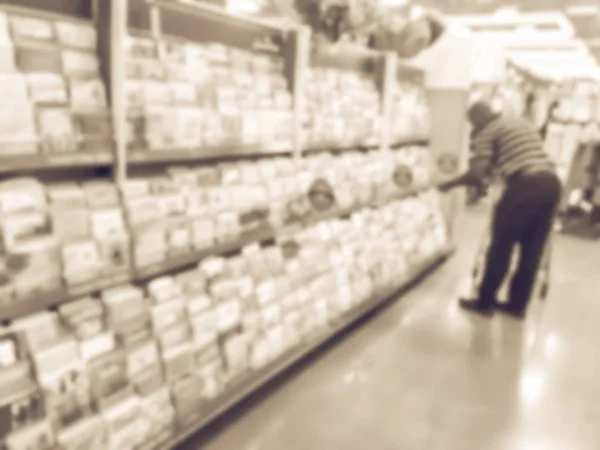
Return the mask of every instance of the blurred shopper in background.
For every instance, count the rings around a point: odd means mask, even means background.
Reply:
[[[555,100],[549,106],[547,112],[546,117],[542,126],[539,131],[543,141],[545,141],[548,131],[549,126],[553,120],[555,120],[556,113],[560,107],[560,103]]]
[[[560,199],[562,187],[550,157],[543,151],[543,142],[537,128],[525,118],[503,116],[494,112],[487,102],[477,102],[468,110],[468,118],[473,128],[470,167],[466,173],[439,186],[443,192],[458,186],[472,185],[493,175],[501,178],[505,184],[504,191],[495,208],[492,225],[490,246],[488,250],[484,274],[477,298],[463,299],[459,302],[464,309],[489,316],[496,309],[517,317],[524,317],[551,229],[556,208]],[[497,293],[508,271],[513,249],[518,244],[521,250],[518,268],[511,281],[508,304],[499,304],[496,299]]]
[[[489,186],[491,182],[491,172],[487,177],[480,179],[474,179],[472,184],[469,184],[466,186],[467,190],[467,205],[471,206],[479,204],[482,198],[486,197],[489,191]],[[473,141],[474,131],[472,131],[470,138],[471,142]],[[472,147],[471,152],[472,154]]]
[[[523,114],[523,118],[527,120],[532,124],[536,124],[536,120],[535,109],[537,100],[536,95],[532,92],[528,92],[526,96]]]

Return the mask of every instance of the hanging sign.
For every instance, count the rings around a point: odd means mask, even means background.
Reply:
[[[409,188],[413,183],[414,179],[413,173],[411,168],[404,164],[399,164],[394,171],[393,176],[393,180],[395,185],[400,188],[403,189]]]
[[[449,153],[442,153],[437,159],[437,163],[439,171],[445,174],[451,174],[455,173],[458,169],[459,164],[458,163],[458,159],[456,155]]]
[[[384,15],[382,23],[377,28],[376,36],[374,38],[374,47],[383,51],[395,51],[399,57],[405,59],[414,57],[422,51],[435,43],[445,31],[446,25],[443,16],[436,10],[418,7],[409,7],[397,12],[391,11]]]
[[[223,11],[204,8],[200,2],[195,5],[177,3],[169,4],[162,2],[159,4],[161,29],[163,34],[182,38],[200,43],[219,43],[229,46],[261,53],[277,54],[283,56],[286,50],[286,44],[290,35],[284,30],[258,23],[241,20],[236,16]]]

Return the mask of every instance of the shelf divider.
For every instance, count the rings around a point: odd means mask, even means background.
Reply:
[[[128,16],[128,2],[123,0],[119,1],[113,1],[99,0],[99,18],[108,18],[109,24],[98,24],[109,31],[103,31],[108,36],[110,48],[102,62],[108,66],[109,81],[108,85],[109,99],[112,111],[114,140],[115,144],[115,161],[113,177],[120,186],[127,178],[127,124],[125,81],[126,77],[126,47]]]

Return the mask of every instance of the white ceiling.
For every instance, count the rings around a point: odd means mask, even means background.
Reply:
[[[497,58],[508,59],[520,66],[544,78],[555,79],[597,77],[600,82],[600,70],[588,47],[583,41],[576,39],[573,28],[566,17],[561,12],[531,13],[517,13],[510,11],[487,15],[474,15],[448,16],[449,22],[466,28],[471,31],[473,38],[477,41],[484,58],[482,64],[489,64],[490,53],[495,53]]]

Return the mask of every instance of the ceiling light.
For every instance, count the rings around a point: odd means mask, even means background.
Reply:
[[[511,7],[504,7],[506,8],[501,8],[497,10],[494,14],[496,17],[503,18],[514,18],[518,16],[519,12],[517,8]]]
[[[260,12],[262,8],[264,2],[260,0],[227,0],[227,11],[234,13],[242,13],[251,14]]]
[[[566,13],[571,16],[594,16],[600,14],[600,8],[596,5],[590,4],[592,5],[580,5],[568,7],[566,9]]]
[[[410,0],[380,0],[380,5],[386,7],[391,7],[404,6],[408,4]]]

